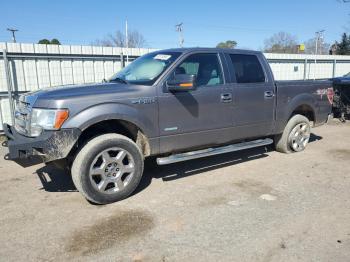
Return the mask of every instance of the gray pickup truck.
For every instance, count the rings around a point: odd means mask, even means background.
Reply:
[[[164,50],[147,54],[139,58],[103,83],[60,87],[41,90],[26,94],[20,97],[15,114],[15,126],[4,125],[9,152],[5,158],[21,163],[25,159],[39,159],[45,163],[52,162],[58,163],[64,161],[71,171],[73,181],[77,189],[90,201],[102,204],[114,202],[127,197],[136,189],[142,177],[145,157],[157,156],[157,163],[161,165],[266,145],[274,143],[277,151],[287,153],[298,152],[304,150],[310,138],[310,127],[320,125],[326,122],[330,113],[333,96],[332,81],[275,81],[268,63],[261,52],[240,50],[203,48],[185,48]]]

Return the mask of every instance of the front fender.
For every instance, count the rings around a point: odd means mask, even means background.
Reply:
[[[102,104],[99,104],[85,109],[77,113],[68,119],[61,128],[78,128],[83,131],[90,126],[99,122],[106,120],[116,119],[120,120],[124,120],[132,123],[141,129],[141,130],[146,136],[150,137],[154,136],[154,124],[150,116],[148,116],[140,110],[137,109],[129,105],[124,104],[112,103],[106,103]]]

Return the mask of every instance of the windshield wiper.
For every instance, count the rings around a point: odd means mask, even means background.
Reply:
[[[108,80],[110,81],[108,82],[118,82],[126,84],[127,84],[129,83],[125,80],[121,78],[117,77],[113,79]]]

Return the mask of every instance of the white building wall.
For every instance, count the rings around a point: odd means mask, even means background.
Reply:
[[[304,63],[302,62],[293,62],[295,63],[287,62],[281,62],[277,61],[279,62],[270,62],[270,65],[273,72],[276,80],[282,80],[299,79],[303,79],[304,73]]]
[[[335,77],[344,75],[350,71],[350,56],[328,55],[319,55],[289,54],[282,54],[266,53],[264,54],[268,61],[274,74],[276,80],[295,80],[304,79],[304,68],[306,64],[305,79],[315,79],[329,78],[333,77],[333,67],[335,63],[335,68],[334,75]]]
[[[350,72],[350,66],[348,62],[342,61],[338,60],[340,61],[337,61],[336,66],[336,76],[340,76],[346,74]]]

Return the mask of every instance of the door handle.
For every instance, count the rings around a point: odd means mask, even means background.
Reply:
[[[268,99],[271,98],[275,97],[274,96],[274,92],[272,91],[265,91],[264,93],[264,97]]]
[[[232,100],[232,94],[230,93],[224,93],[226,94],[221,94],[221,101],[224,103],[231,102]]]

